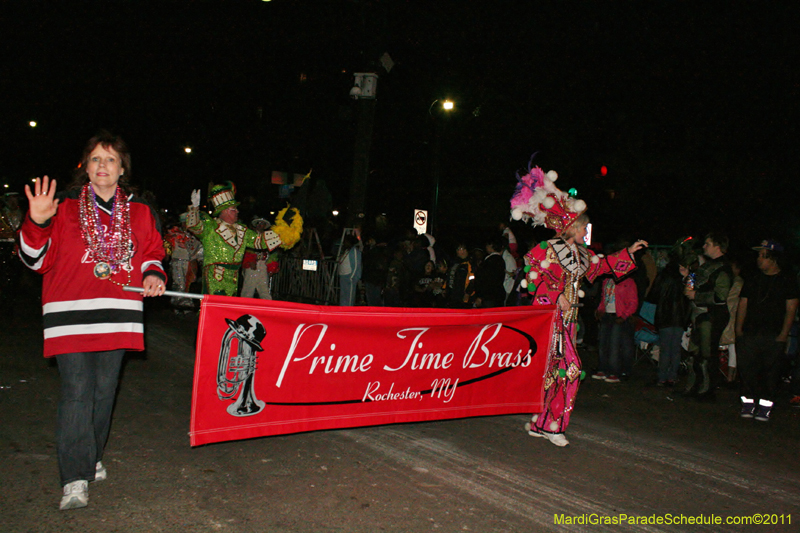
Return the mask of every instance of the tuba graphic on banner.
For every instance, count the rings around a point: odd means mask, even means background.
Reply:
[[[226,318],[228,329],[221,340],[218,364],[217,383],[217,393],[219,400],[224,401],[235,400],[232,404],[228,406],[226,410],[230,415],[238,417],[252,416],[260,412],[266,404],[255,397],[254,388],[254,378],[257,367],[257,352],[264,351],[261,345],[266,335],[266,329],[258,318],[251,315],[243,315],[234,321]],[[232,349],[235,343],[236,348],[235,353]]]

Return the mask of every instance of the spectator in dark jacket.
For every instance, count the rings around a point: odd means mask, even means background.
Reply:
[[[456,251],[456,259],[447,276],[446,289],[446,299],[449,308],[464,308],[468,307],[473,291],[473,271],[469,259],[469,253],[466,245],[462,243],[457,246]]]
[[[660,348],[657,384],[661,386],[673,386],[677,380],[677,375],[681,357],[681,339],[690,319],[691,303],[684,294],[684,284],[679,262],[676,258],[672,258],[659,274],[655,280],[647,300],[656,305],[654,324],[658,331]]]
[[[362,278],[365,288],[365,297],[368,306],[384,306],[383,292],[386,282],[389,265],[388,249],[385,243],[377,243],[375,237],[369,237],[365,239],[367,244],[363,253],[363,269]]]
[[[384,302],[387,307],[399,307],[408,305],[408,289],[410,282],[410,275],[404,263],[404,253],[401,246],[397,246],[393,251],[393,257],[389,263],[386,282],[384,290]]]
[[[501,256],[504,246],[501,239],[494,239],[485,245],[486,255],[476,273],[475,284],[475,307],[487,308],[504,306],[506,294],[504,284],[506,275],[505,262]]]
[[[430,254],[428,250],[429,241],[425,235],[419,235],[411,241],[411,251],[405,256],[404,261],[406,267],[413,279],[423,274],[425,265],[430,259]]]
[[[435,269],[435,263],[429,260],[425,265],[422,274],[416,277],[412,285],[412,306],[425,308],[429,307],[433,307],[434,299],[433,291],[435,287],[434,283]]]

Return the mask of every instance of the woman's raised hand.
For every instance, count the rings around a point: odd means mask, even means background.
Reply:
[[[42,178],[36,178],[34,182],[34,189],[32,193],[29,185],[25,185],[24,189],[29,202],[29,209],[30,217],[36,224],[43,224],[56,214],[58,206],[59,200],[55,199],[56,183],[56,179],[50,180],[47,175]]]

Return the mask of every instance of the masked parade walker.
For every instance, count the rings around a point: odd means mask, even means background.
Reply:
[[[511,215],[513,219],[527,221],[536,226],[542,225],[557,232],[556,237],[539,243],[524,256],[526,276],[520,286],[530,292],[533,305],[556,306],[544,383],[544,410],[540,413],[535,413],[525,426],[531,436],[545,437],[558,446],[566,446],[568,442],[564,434],[568,425],[580,382],[585,377],[576,347],[576,329],[579,299],[584,293],[578,288],[584,278],[591,282],[598,276],[610,273],[619,278],[636,268],[634,259],[628,249],[606,256],[595,254],[581,242],[574,242],[569,230],[574,223],[585,225],[586,202],[571,197],[553,185],[558,175],[552,170],[545,174],[539,167],[531,168],[529,163],[529,172],[521,177],[517,175],[518,184],[511,200]],[[570,304],[568,310],[563,311],[558,303],[561,296]],[[644,245],[638,243],[630,248],[635,250]]]
[[[239,223],[228,223],[218,218],[213,218],[199,211],[200,192],[195,190],[192,194],[192,205],[188,206],[187,229],[198,237],[202,243],[204,251],[203,280],[204,293],[237,297],[239,272],[247,248],[272,251],[279,246],[288,249],[299,241],[302,230],[302,218],[296,209],[288,207],[279,212],[271,229],[263,232],[257,232]],[[209,201],[213,209],[213,217],[220,215],[225,209],[238,206],[239,202],[235,200],[236,186],[229,181],[224,184],[212,186],[209,193]]]

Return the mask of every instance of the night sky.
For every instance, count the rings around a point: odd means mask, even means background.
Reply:
[[[599,239],[608,241],[624,235],[667,245],[681,236],[719,230],[729,232],[735,248],[751,246],[768,235],[800,247],[797,176],[800,7],[790,2],[513,2],[362,0],[292,1],[237,0],[224,2],[116,1],[98,2],[4,2],[0,8],[0,178],[16,191],[31,177],[46,174],[66,181],[86,140],[102,126],[121,134],[132,148],[134,184],[156,193],[160,206],[180,210],[194,187],[205,189],[209,181],[232,180],[263,211],[283,205],[269,179],[272,170],[305,173],[313,167],[313,180],[327,184],[337,208],[345,209],[351,180],[359,103],[348,97],[355,72],[373,70],[379,74],[368,187],[368,216],[385,211],[394,222],[410,221],[413,208],[431,208],[436,134],[441,135],[440,232],[482,231],[508,216],[507,204],[515,184],[515,175],[536,151],[535,164],[559,171],[561,189],[575,187],[588,204]],[[432,102],[448,98],[456,102],[456,111],[444,117]],[[396,64],[388,74],[377,61],[386,52]],[[604,164],[609,175],[597,177]]]

